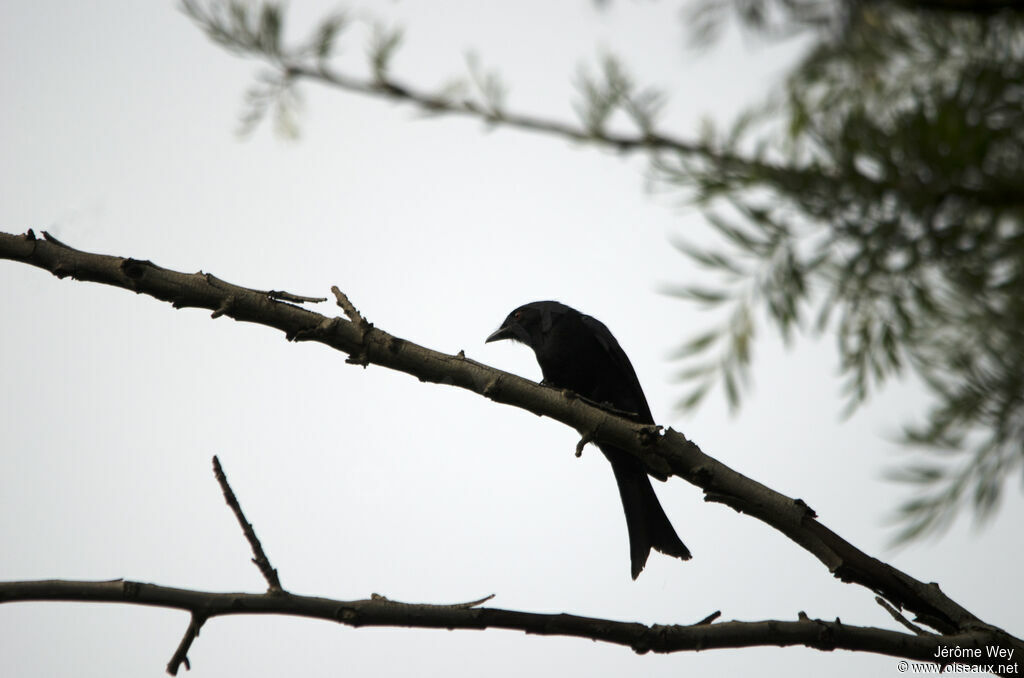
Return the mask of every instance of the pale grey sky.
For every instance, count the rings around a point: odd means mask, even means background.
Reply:
[[[420,119],[407,108],[307,85],[301,140],[287,144],[264,127],[245,142],[233,136],[242,93],[259,67],[215,48],[170,2],[9,2],[0,5],[0,230],[47,229],[76,248],[147,259],[183,271],[206,270],[237,284],[323,296],[337,283],[373,323],[401,337],[536,378],[540,372],[528,348],[482,343],[512,307],[534,299],[556,298],[605,321],[631,356],[658,422],[681,429],[714,457],[782,492],[805,499],[829,526],[860,547],[943,589],[982,619],[1020,632],[1024,610],[1012,591],[1022,552],[1016,491],[990,529],[976,536],[961,522],[942,540],[888,552],[883,519],[905,490],[881,479],[884,468],[902,458],[888,439],[925,402],[913,385],[891,388],[849,421],[842,423],[831,342],[801,341],[788,353],[772,337],[758,342],[754,391],[739,415],[730,418],[720,396],[687,420],[675,416],[670,349],[709,318],[656,290],[698,275],[668,244],[670,235],[705,233],[699,213],[679,210],[671,196],[645,193],[641,161],[462,119]],[[596,449],[574,458],[575,434],[561,425],[457,391],[372,367],[363,371],[321,346],[288,343],[277,333],[96,285],[57,280],[41,270],[0,261],[0,375],[0,580],[126,578],[215,591],[261,591],[265,587],[211,474],[209,459],[216,452],[289,591],[347,599],[378,593],[406,601],[455,602],[495,593],[494,606],[664,623],[689,623],[719,608],[725,619],[795,619],[798,612],[853,624],[894,626],[868,591],[836,582],[813,557],[761,523],[702,501],[700,491],[678,480],[656,486],[668,513],[696,557],[686,564],[654,554],[637,582],[630,581],[626,531],[612,475]],[[589,3],[429,1],[340,5],[406,28],[407,39],[394,64],[395,76],[430,87],[462,72],[466,51],[474,50],[510,83],[509,108],[569,119],[569,85],[578,64],[607,49],[672,96],[668,125],[681,136],[693,136],[704,114],[722,123],[774,85],[799,48],[749,45],[734,36],[707,56],[687,51],[674,3],[617,3],[600,13]],[[895,658],[775,648],[649,656],[590,642],[490,631],[484,633],[350,628],[291,618],[215,618],[190,652],[194,676],[261,675],[590,675],[795,675],[861,676],[895,674]],[[160,675],[188,622],[184,613],[133,607],[52,603],[0,605],[4,676]],[[344,39],[340,68],[362,70],[365,30]],[[296,30],[338,4],[294,1]]]

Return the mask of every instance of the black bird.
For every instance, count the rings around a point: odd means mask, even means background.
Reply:
[[[547,385],[570,390],[599,404],[606,403],[618,410],[630,413],[626,416],[640,423],[655,424],[636,374],[628,358],[606,326],[596,319],[556,301],[539,301],[526,304],[512,311],[499,328],[487,338],[487,342],[509,339],[523,343],[533,349]],[[692,558],[690,552],[678,537],[663,510],[640,460],[619,448],[603,445],[600,449],[612,465],[624,510],[630,543],[631,573],[634,581],[644,568],[651,549],[685,560]]]

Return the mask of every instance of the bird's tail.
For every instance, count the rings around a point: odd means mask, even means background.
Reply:
[[[617,450],[602,450],[611,463],[618,487],[626,519],[630,545],[631,569],[632,579],[636,579],[644,567],[652,548],[664,554],[684,560],[691,559],[691,553],[679,538],[667,517],[654,491],[649,478],[640,461],[625,452]]]

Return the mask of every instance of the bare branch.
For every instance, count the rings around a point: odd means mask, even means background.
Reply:
[[[214,473],[223,493],[226,502],[234,514],[253,552],[252,562],[258,567],[268,584],[268,592],[272,594],[284,592],[277,571],[272,567],[253,528],[252,524],[247,521],[238,501],[230,486],[217,456],[212,459]]]
[[[366,353],[366,339],[369,331],[374,326],[364,318],[347,297],[337,286],[332,286],[331,290],[336,298],[338,306],[343,310],[350,321],[358,329],[360,349],[355,352],[351,352],[346,362],[359,365],[365,368],[370,363]]]
[[[0,603],[50,600],[104,602],[163,607],[188,611],[194,615],[190,630],[210,618],[233,615],[276,614],[322,619],[355,627],[372,626],[449,629],[476,629],[499,628],[540,635],[576,637],[628,647],[638,653],[666,653],[724,648],[801,645],[825,651],[839,649],[865,651],[923,661],[932,661],[938,648],[997,646],[1024,650],[1024,644],[981,628],[947,636],[918,636],[897,631],[805,618],[794,621],[768,620],[763,621],[708,623],[706,619],[694,625],[650,625],[565,614],[543,614],[463,604],[445,605],[396,602],[378,595],[364,600],[347,601],[287,594],[213,593],[121,580],[100,582],[49,580],[0,583]],[[961,660],[979,664],[992,660],[981,658]],[[181,646],[174,657],[185,663]],[[182,640],[185,651],[195,634]]]
[[[335,296],[337,301],[337,305],[343,310],[350,321],[362,327],[364,330],[371,326],[354,306],[345,294],[338,288],[338,287],[334,286],[330,289]]]
[[[167,664],[166,671],[171,675],[177,675],[179,668],[183,663],[187,671],[191,669],[187,654],[193,642],[198,636],[201,628],[206,620],[205,616],[197,612],[193,611],[190,618],[190,622],[183,637],[171,659]]]
[[[266,294],[215,279],[203,273],[188,274],[167,270],[147,261],[87,253],[50,241],[38,240],[31,232],[20,236],[0,233],[0,257],[43,268],[59,276],[101,282],[171,302],[175,307],[225,308],[224,314],[241,321],[258,323],[284,331],[287,338],[317,341],[371,363],[410,374],[422,381],[461,387],[499,402],[552,418],[579,431],[593,431],[594,442],[614,445],[641,459],[649,473],[661,479],[673,474],[701,488],[708,496],[777,529],[821,561],[841,581],[860,584],[885,598],[897,609],[906,609],[916,615],[915,620],[948,635],[982,629],[1005,638],[1024,652],[1024,644],[980,620],[944,594],[936,584],[926,584],[864,553],[822,524],[803,502],[783,495],[739,473],[703,453],[698,446],[671,428],[661,431],[616,416],[558,391],[460,356],[433,351],[370,326],[363,328],[341,318],[329,318],[302,308],[268,298]]]

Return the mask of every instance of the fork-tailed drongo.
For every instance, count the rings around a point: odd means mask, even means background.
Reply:
[[[498,330],[487,338],[487,342],[508,339],[526,344],[534,350],[546,384],[570,390],[599,404],[606,403],[640,423],[655,424],[633,366],[614,337],[603,323],[556,301],[539,301],[524,305],[511,312]],[[610,462],[616,479],[625,514],[630,544],[631,573],[634,580],[643,569],[651,549],[685,560],[692,558],[690,552],[678,537],[663,510],[640,460],[619,448],[601,444],[600,449]]]

